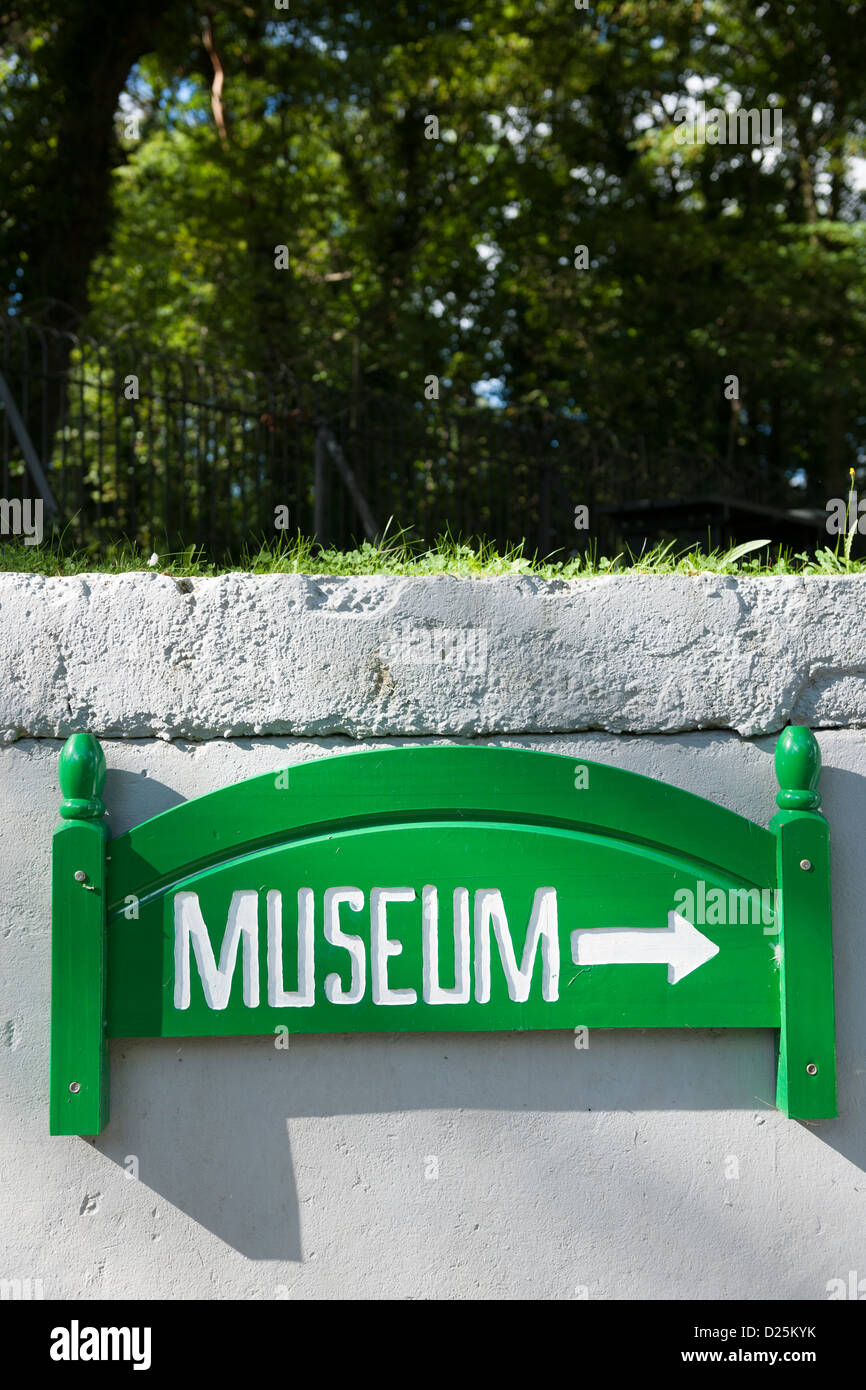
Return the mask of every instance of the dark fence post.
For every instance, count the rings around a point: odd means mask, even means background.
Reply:
[[[24,422],[2,372],[0,372],[0,398],[16,438],[27,468],[44,504],[45,510],[50,519],[59,519],[59,509]]]
[[[328,505],[327,490],[328,486],[327,463],[329,453],[326,440],[326,427],[323,422],[319,422],[316,428],[314,462],[314,511],[313,526],[314,538],[321,547],[328,543]]]
[[[538,545],[540,558],[546,556],[549,552],[551,512],[551,462],[548,456],[544,455],[542,459],[540,473]]]

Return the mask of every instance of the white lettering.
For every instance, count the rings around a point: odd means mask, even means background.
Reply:
[[[349,989],[344,991],[339,974],[329,974],[325,982],[325,993],[329,1002],[336,1004],[352,1004],[360,1002],[365,992],[365,977],[366,967],[364,945],[360,937],[344,933],[339,926],[339,906],[344,902],[355,912],[361,911],[364,906],[364,894],[360,889],[351,887],[328,888],[324,895],[324,937],[330,944],[341,947],[349,953],[352,961],[352,977]]]
[[[218,968],[196,892],[183,891],[175,894],[175,982],[174,1005],[177,1010],[189,1008],[191,1000],[190,962],[190,940],[193,946],[206,1001],[210,1009],[221,1010],[228,1006],[239,946],[243,937],[243,1001],[246,1006],[256,1008],[259,1003],[258,932],[258,893],[254,890],[239,890],[232,895]]]
[[[528,999],[535,958],[540,940],[542,952],[542,995],[546,1002],[558,1000],[560,958],[557,915],[556,892],[555,888],[538,888],[535,894],[524,950],[522,964],[518,966],[501,894],[497,889],[480,890],[475,897],[475,1000],[480,1003],[489,1002],[491,985],[491,963],[490,926],[493,925],[510,997],[515,1002],[524,1002]]]
[[[268,891],[267,898],[268,942],[268,1003],[273,1007],[309,1007],[314,1005],[314,893],[310,887],[298,889],[298,925],[297,930],[298,952],[298,992],[285,992],[283,985],[282,921],[282,894],[277,890]]]
[[[427,885],[422,890],[423,1000],[429,1004],[464,1004],[470,1002],[470,946],[469,891],[464,887],[456,887],[453,896],[453,920],[455,963],[455,984],[453,988],[442,988],[439,978],[438,904],[438,890],[433,886]]]
[[[348,953],[350,970],[347,982],[345,966],[324,978],[324,997],[330,1004],[353,1005],[366,998],[368,968],[372,1002],[381,1007],[415,1005],[420,997],[431,1006],[491,1001],[492,933],[511,1002],[527,1003],[540,973],[535,989],[546,1003],[559,999],[560,951],[556,889],[549,887],[536,888],[522,946],[515,948],[500,889],[479,889],[474,896],[474,934],[470,914],[470,889],[454,887],[452,902],[453,961],[448,938],[443,984],[439,929],[439,891],[428,883],[421,890],[420,943],[413,924],[411,954],[414,962],[420,944],[421,989],[393,986],[389,976],[391,959],[403,955],[405,942],[389,936],[388,906],[415,903],[419,894],[412,886],[374,887],[369,890],[369,934],[351,934],[341,929],[340,908],[344,905],[357,914],[367,906],[366,892],[357,886],[339,886],[324,890],[321,920],[317,917],[315,889],[297,888],[296,968],[290,967],[291,989],[285,983],[282,890],[269,889],[265,898],[267,1003],[272,1009],[311,1008],[317,1003],[315,959],[318,920],[326,943]],[[239,953],[242,949],[242,1000],[248,1009],[260,1007],[259,892],[248,889],[233,892],[221,943],[218,947],[204,920],[198,893],[182,889],[174,895],[174,1008],[184,1010],[191,1008],[193,952],[204,1001],[211,1010],[226,1010],[231,1001]],[[711,915],[716,911],[713,889],[708,896],[700,881],[697,910],[691,890],[679,889],[677,897],[688,897],[693,916],[700,921],[707,897]]]
[[[413,888],[374,888],[370,892],[372,997],[375,1004],[390,1005],[402,1005],[417,1003],[417,992],[413,989],[390,989],[388,982],[388,958],[400,955],[403,949],[402,944],[387,937],[387,905],[392,902],[413,902],[416,896]]]

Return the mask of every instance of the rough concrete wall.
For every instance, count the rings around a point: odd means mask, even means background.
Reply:
[[[586,1051],[568,1033],[292,1038],[288,1051],[275,1051],[272,1039],[113,1042],[110,1123],[98,1140],[48,1138],[49,880],[51,833],[57,821],[57,738],[23,738],[0,749],[0,1039],[5,1083],[0,1155],[5,1191],[0,1243],[0,1278],[40,1279],[45,1297],[272,1298],[292,1297],[825,1298],[829,1279],[866,1278],[866,1040],[863,887],[866,810],[866,730],[821,730],[824,806],[832,828],[840,1119],[812,1125],[787,1120],[774,1109],[773,1037],[765,1031],[593,1031]],[[3,695],[29,717],[12,723],[32,732],[36,716],[59,730],[161,716],[163,734],[185,709],[201,710],[197,741],[108,739],[106,799],[115,834],[186,797],[302,759],[426,738],[205,738],[210,701],[232,713],[226,659],[237,655],[228,638],[213,637],[207,661],[178,677],[198,703],[157,710],[141,691],[146,680],[163,700],[171,673],[131,671],[110,685],[110,649],[126,662],[120,628],[107,640],[92,613],[91,654],[103,643],[101,675],[71,657],[87,626],[63,632],[64,664],[47,670],[41,646]],[[773,739],[710,731],[634,737],[597,733],[490,735],[483,741],[596,759],[673,782],[765,824],[774,810]],[[649,702],[674,657],[719,711],[720,663],[713,690],[661,611],[658,632],[633,643],[632,674],[611,672],[609,681]],[[794,643],[852,679],[864,652],[833,632],[840,622],[820,599],[820,633],[799,632]],[[287,701],[297,699],[297,674],[260,646],[233,673],[242,703],[254,697],[257,663],[278,719],[276,672],[283,668]],[[554,680],[536,686],[535,720],[541,720],[567,674],[609,699],[604,666],[588,671],[550,637],[559,664]],[[740,673],[738,719],[781,720],[785,710],[762,688],[766,660],[756,643],[751,675]],[[56,590],[40,599],[37,586],[28,602],[36,631],[57,633]],[[150,612],[126,629],[150,650],[169,649]],[[837,719],[855,723],[864,708],[859,688],[849,709],[836,687]],[[516,713],[522,695],[502,684],[494,698]],[[412,710],[435,711],[418,678]],[[326,708],[329,691],[308,687],[310,707]],[[329,720],[346,717],[344,696],[332,695]],[[16,627],[8,594],[0,611],[7,633]],[[370,692],[357,696],[358,720],[369,719]],[[262,630],[281,631],[272,612],[259,614]],[[834,591],[847,622],[850,587]],[[491,672],[500,660],[499,637],[488,649]],[[460,627],[455,616],[436,610],[441,626]],[[296,651],[299,638],[286,636],[280,652]],[[352,654],[332,650],[333,669]],[[658,668],[645,655],[656,640]],[[154,594],[168,581],[147,578]]]
[[[9,675],[0,692],[0,737],[60,737],[83,727],[100,736],[212,739],[261,735],[452,736],[561,731],[666,732],[725,727],[747,736],[777,731],[792,721],[823,727],[866,725],[866,576],[823,578],[625,577],[578,580],[337,577],[231,575],[197,580],[138,573],[118,577],[90,575],[67,579],[0,574],[0,655]]]

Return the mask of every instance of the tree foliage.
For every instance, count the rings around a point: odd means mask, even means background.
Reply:
[[[656,451],[666,444],[760,465],[771,496],[791,496],[791,479],[821,501],[862,458],[866,389],[863,202],[865,6],[852,0],[818,0],[809,7],[744,0],[601,0],[584,10],[553,0],[336,6],[316,0],[282,9],[242,3],[70,0],[62,8],[31,2],[5,18],[2,58],[5,127],[0,154],[0,271],[14,307],[82,325],[106,341],[124,335],[142,344],[356,390],[369,385],[419,399],[430,373],[459,401],[491,381],[498,408],[572,414]],[[782,147],[678,142],[676,112],[699,98],[708,106],[780,109]],[[279,245],[288,247],[288,269],[274,267]],[[588,269],[574,265],[580,246],[587,247]]]

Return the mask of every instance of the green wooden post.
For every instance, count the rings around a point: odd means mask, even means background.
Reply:
[[[777,1076],[777,1105],[788,1116],[806,1119],[830,1118],[837,1116],[829,845],[829,827],[819,809],[821,798],[817,789],[822,764],[817,740],[807,727],[791,726],[779,738],[774,755],[780,789],[777,795],[778,810],[769,827],[777,835],[777,867],[781,901],[780,918],[781,1021]]]
[[[108,1054],[106,1042],[106,938],[105,860],[108,835],[101,796],[106,770],[102,748],[92,735],[78,732],[67,739],[59,759],[59,779],[64,798],[59,810],[62,819],[53,836],[51,987],[50,1134],[55,1135],[96,1135],[108,1121]]]

